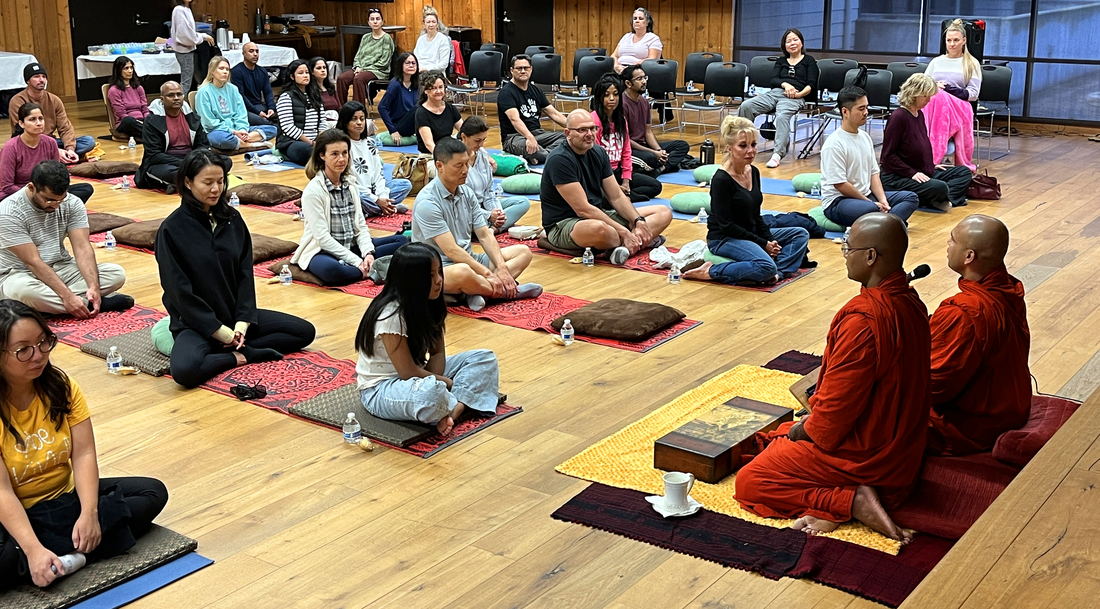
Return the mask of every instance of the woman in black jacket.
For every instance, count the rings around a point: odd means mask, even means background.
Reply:
[[[298,59],[291,62],[288,68],[289,81],[284,88],[276,104],[276,110],[279,121],[279,129],[276,141],[276,147],[283,157],[293,163],[304,166],[311,156],[313,141],[326,127],[321,91],[312,77],[306,61]]]
[[[163,303],[170,316],[170,328],[175,340],[171,355],[171,374],[176,382],[186,387],[194,387],[231,368],[247,364],[281,359],[284,354],[302,350],[315,338],[315,328],[307,321],[284,313],[257,308],[253,271],[252,241],[248,229],[238,211],[228,206],[226,194],[227,169],[225,157],[210,149],[191,151],[182,161],[177,183],[182,205],[164,220],[158,231],[155,250],[163,293]]]

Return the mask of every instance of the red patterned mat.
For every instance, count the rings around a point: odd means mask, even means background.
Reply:
[[[272,206],[266,206],[247,204],[241,206],[245,207],[293,215],[300,211],[300,199],[298,200],[290,201]]]
[[[437,434],[428,437],[421,441],[412,444],[406,447],[394,446],[387,443],[374,440],[374,442],[393,449],[423,458],[428,458],[441,450],[458,442],[474,433],[499,422],[504,419],[522,412],[522,408],[502,404],[497,407],[496,415],[491,417],[473,416],[469,418],[463,417],[454,427],[451,434],[444,436]]]
[[[369,227],[394,233],[401,230],[404,222],[413,220],[411,212],[404,214],[395,214],[388,216],[373,216],[365,219]]]
[[[381,292],[383,286],[374,284],[371,280],[363,280],[347,286],[321,286],[317,284],[299,281],[293,281],[299,285],[336,290],[353,295],[369,298],[373,298]],[[289,263],[290,257],[282,259],[269,261],[258,264],[254,266],[254,274],[258,277],[267,278],[271,278],[276,275],[269,270],[270,266],[278,262]]]
[[[57,336],[59,341],[71,346],[77,347],[90,342],[151,327],[167,314],[152,308],[136,305],[127,311],[103,313],[91,318],[80,320],[67,316],[50,317],[47,321],[51,329]]]
[[[265,398],[249,401],[259,406],[287,414],[287,408],[322,393],[356,381],[355,363],[348,360],[335,359],[321,351],[293,353],[278,361],[253,364],[232,369],[203,384],[203,388],[232,397],[230,389],[239,383],[264,386],[268,393]]]

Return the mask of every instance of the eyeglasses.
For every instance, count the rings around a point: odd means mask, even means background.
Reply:
[[[649,77],[646,75],[642,75],[634,78],[635,81],[643,82],[648,81]]]
[[[43,354],[49,353],[57,345],[57,336],[52,334],[47,336],[35,345],[26,346],[16,350],[8,352],[14,355],[18,362],[26,362],[33,358],[36,349]]]
[[[851,248],[846,241],[841,246],[841,250],[842,256],[847,257],[850,253],[855,251],[870,250],[874,249],[874,247]]]
[[[596,132],[598,130],[594,125],[590,127],[584,127],[568,129],[583,135]]]
[[[511,69],[522,72],[527,71],[529,71],[533,68],[530,66],[515,66]]]

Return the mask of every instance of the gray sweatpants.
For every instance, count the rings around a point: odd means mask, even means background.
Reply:
[[[0,284],[0,298],[18,300],[40,312],[52,314],[67,314],[62,298],[30,271],[12,271]],[[74,294],[84,298],[88,287],[74,258],[66,261],[56,263],[51,267],[58,276]],[[107,296],[121,288],[126,278],[125,271],[121,266],[111,263],[99,263],[98,268],[101,296]]]
[[[789,148],[792,117],[796,115],[805,104],[804,99],[792,99],[785,96],[782,88],[769,90],[765,93],[742,103],[738,111],[739,116],[753,120],[761,114],[775,113],[775,121],[776,130],[773,153],[782,158],[787,154]]]

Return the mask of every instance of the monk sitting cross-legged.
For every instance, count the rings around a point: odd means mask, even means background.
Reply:
[[[997,219],[982,215],[970,215],[952,230],[947,251],[949,268],[960,274],[959,293],[943,301],[932,316],[930,323],[932,335],[931,372],[932,411],[930,417],[927,452],[932,454],[963,455],[990,450],[1001,433],[1022,427],[1028,421],[1031,399],[1030,374],[1028,364],[1030,338],[1022,283],[1007,272],[1004,262],[1009,243],[1009,230]]]
[[[849,277],[864,286],[832,319],[815,395],[809,398],[813,413],[768,435],[766,448],[736,474],[736,497],[745,509],[764,517],[798,518],[792,527],[813,534],[832,531],[840,524],[853,518],[888,537],[908,544],[912,536],[894,523],[885,510],[896,506],[906,498],[917,477],[924,448],[930,402],[929,371],[930,336],[926,307],[909,284],[902,267],[908,243],[905,226],[899,218],[880,212],[859,217],[842,249]]]

